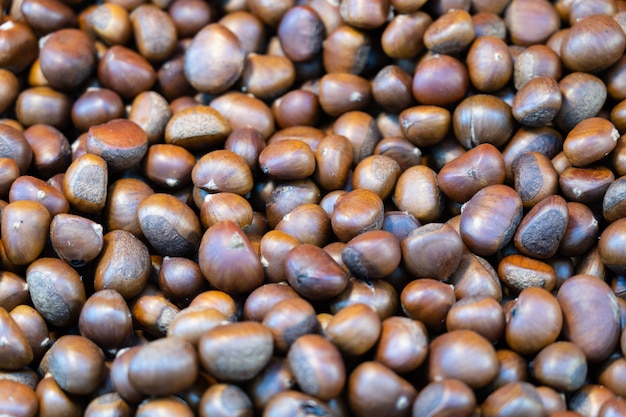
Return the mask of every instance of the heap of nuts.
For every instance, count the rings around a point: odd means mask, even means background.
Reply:
[[[505,417],[626,417],[626,0],[315,0],[3,0],[0,47],[0,416],[139,416]]]

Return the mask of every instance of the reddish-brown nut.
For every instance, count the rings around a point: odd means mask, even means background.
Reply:
[[[143,171],[148,179],[158,185],[170,189],[179,189],[191,183],[191,172],[196,161],[195,157],[186,149],[180,146],[171,144],[155,144],[149,147],[142,163]]]
[[[559,335],[562,327],[562,313],[558,303],[554,296],[544,289],[535,287],[529,287],[522,290],[507,311],[507,320],[505,332],[505,336],[508,344],[512,350],[523,355],[529,355],[537,352],[555,341]]]
[[[140,126],[135,123],[125,119],[115,119],[104,124],[92,126],[88,131],[86,143],[86,148],[88,153],[100,156],[107,162],[108,169],[112,172],[118,172],[126,170],[138,165],[144,156],[148,148],[148,142],[147,135]]]
[[[110,185],[107,194],[107,198],[103,213],[103,221],[109,231],[116,230],[124,230],[129,232],[136,236],[141,236],[142,233],[137,214],[137,206],[146,197],[153,194],[154,190],[146,183],[136,178],[121,178]]]
[[[422,39],[427,29],[432,24],[432,18],[426,13],[422,11],[415,11],[417,12],[396,15],[387,25],[381,36],[381,45],[386,55],[393,58],[398,59],[413,58],[424,49],[424,43]]]
[[[26,140],[31,148],[33,153],[32,166],[40,178],[48,178],[54,175],[65,171],[71,162],[71,154],[70,143],[63,133],[51,125],[39,124],[28,127],[23,133]]]
[[[176,396],[165,396],[163,397],[159,397],[149,398],[139,404],[137,408],[135,416],[138,417],[164,417],[168,415],[174,415],[182,417],[190,417],[194,416],[194,412],[188,404],[182,399]]]
[[[104,239],[102,251],[96,261],[97,263],[94,279],[94,290],[109,289],[115,289],[127,300],[137,296],[146,286],[151,270],[150,254],[146,246],[130,232],[123,230],[113,230],[104,235]]]
[[[588,167],[581,168],[573,167],[567,167],[560,173],[559,180],[559,184],[562,194],[567,200],[587,204],[601,203],[608,187],[615,181],[615,175],[608,167],[597,165]]]
[[[277,55],[249,54],[246,60],[241,77],[241,90],[251,94],[260,99],[267,100],[275,98],[286,92],[292,85],[296,78],[296,69],[293,62],[286,57]]]
[[[569,392],[574,391],[582,387],[585,383],[588,370],[588,365],[584,353],[573,343],[565,341],[558,341],[548,345],[544,348],[535,356],[531,366],[533,377],[540,383],[555,389],[561,392]]]
[[[550,77],[558,81],[561,77],[561,68],[562,64],[557,54],[546,45],[536,44],[530,46],[521,52],[515,60],[514,65],[513,79],[515,88],[518,90],[529,81],[533,78],[543,76]]]
[[[297,207],[304,204],[316,204],[320,202],[320,191],[313,181],[307,179],[305,180],[284,181],[278,184],[271,182],[268,185],[268,189],[267,194],[262,196],[261,204],[265,204],[265,212],[268,222],[271,227],[275,227],[283,217]]]
[[[138,329],[156,338],[161,338],[165,335],[170,324],[179,312],[179,308],[164,297],[161,291],[148,284],[133,302],[131,312],[133,317],[133,321]]]
[[[260,286],[264,279],[263,267],[259,258],[249,239],[241,229],[232,222],[225,220],[217,223],[210,227],[204,234],[200,243],[198,261],[203,274],[210,284],[220,290],[235,293],[247,293]]]
[[[313,300],[326,300],[338,295],[345,289],[348,283],[348,274],[330,255],[321,248],[310,244],[302,244],[295,247],[289,251],[285,259],[285,274],[288,282],[296,291],[305,298]]]
[[[340,394],[344,387],[346,380],[345,366],[340,352],[336,346],[319,334],[307,334],[300,337],[294,341],[287,353],[287,360],[290,369],[301,390],[305,393],[326,401],[336,397]]]
[[[31,298],[35,307],[48,322],[56,326],[66,326],[74,323],[78,320],[80,312],[86,300],[85,287],[78,272],[65,262],[57,258],[40,258],[30,264],[26,271],[26,280],[28,284]]]
[[[97,257],[102,249],[103,243],[103,229],[101,225],[91,220],[81,216],[70,214],[60,213],[53,217],[50,226],[50,239],[53,248],[59,257],[70,264],[75,267],[83,266]]]
[[[332,129],[332,134],[343,135],[351,142],[353,150],[353,162],[355,165],[366,157],[371,155],[376,145],[382,137],[375,120],[371,115],[362,111],[350,111],[338,117],[333,124]]]
[[[460,380],[473,388],[479,388],[488,384],[498,374],[498,363],[494,347],[488,340],[471,330],[455,330],[443,334],[434,339],[430,344],[428,377],[431,382],[451,378]]]
[[[133,32],[128,10],[120,4],[114,3],[105,3],[83,11],[79,17],[79,25],[85,29],[88,33],[92,33],[98,39],[109,45],[125,45]],[[85,25],[80,23],[84,19]]]
[[[530,128],[520,127],[512,137],[502,152],[505,163],[506,175],[506,181],[511,181],[514,179],[513,170],[517,160],[525,153],[536,152],[541,154],[550,159],[562,150],[562,139],[561,135],[556,129],[549,127]]]
[[[166,143],[178,145],[192,152],[209,150],[224,144],[227,137],[231,132],[231,127],[225,117],[218,111],[211,107],[203,105],[193,105],[178,111],[167,121],[164,132]]]
[[[556,273],[553,267],[546,263],[533,258],[518,254],[504,256],[498,265],[498,274],[501,280],[512,293],[516,294],[528,287],[538,287],[550,291],[556,286]]]
[[[26,385],[19,382],[6,379],[1,379],[0,384],[0,413],[20,417],[35,417],[39,408],[39,402],[34,390]]]
[[[357,416],[372,417],[384,414],[393,417],[408,415],[417,393],[416,388],[408,381],[378,362],[367,361],[360,364],[351,372],[348,383],[348,403]]]
[[[436,19],[426,30],[423,35],[423,41],[425,46],[435,54],[446,54],[451,55],[465,51],[475,38],[475,31],[473,22],[468,11],[460,9],[455,9],[447,12]]]
[[[504,413],[508,413],[524,415],[540,415],[544,412],[541,398],[537,392],[535,386],[528,382],[522,381],[517,381],[505,385],[493,391],[485,400],[481,408],[484,417],[493,417],[500,416]]]
[[[163,61],[171,56],[175,49],[178,38],[175,25],[169,14],[156,5],[148,4],[143,4],[133,9],[129,16],[132,24],[134,37],[138,51],[144,57],[151,62],[156,62]]]
[[[288,296],[284,299],[279,301],[266,311],[262,320],[262,324],[272,332],[275,348],[282,352],[286,352],[296,339],[304,334],[315,333],[319,330],[319,325],[314,307],[307,301],[297,296],[293,297]]]
[[[254,128],[262,134],[265,140],[274,132],[274,120],[270,107],[264,102],[254,96],[235,91],[229,91],[218,96],[210,102],[210,106],[216,110],[226,119],[232,130],[236,130],[240,128],[249,127]]]
[[[149,144],[154,144],[162,142],[166,126],[172,115],[172,113],[166,100],[163,96],[156,92],[150,90],[137,95],[133,101],[127,118],[141,127],[147,135]]]
[[[156,80],[156,72],[148,61],[138,53],[129,48],[120,45],[116,45],[109,48],[104,55],[99,61],[98,70],[98,78],[102,85],[113,90],[125,98],[133,98],[140,93],[148,90],[152,87]]]
[[[252,379],[269,363],[273,350],[273,339],[271,331],[260,323],[249,321],[231,323],[216,327],[206,332],[199,341],[198,350],[200,362],[204,368],[211,375],[220,381],[244,382]]]
[[[470,199],[475,193],[487,186],[497,184],[503,184],[505,179],[505,162],[499,150],[494,146],[487,143],[483,143],[469,150],[461,156],[446,164],[438,173],[438,181],[440,189],[451,199],[460,203],[464,203]]]
[[[292,383],[283,390],[268,398],[263,412],[280,417],[297,416],[304,411],[310,413],[332,415],[332,411],[329,407],[327,403],[315,397],[296,390]],[[289,378],[294,379],[290,374]]]
[[[324,333],[327,338],[345,354],[353,356],[359,356],[365,354],[378,342],[381,331],[381,322],[375,310],[367,304],[359,303],[355,303],[346,306],[337,312],[329,321],[324,329]]]
[[[2,364],[0,368],[4,370],[17,370],[29,365],[32,361],[34,357],[33,350],[26,336],[18,324],[4,308],[0,308],[0,327],[3,335],[12,343],[5,343],[0,349],[0,359],[2,359]]]
[[[0,26],[0,42],[2,42],[4,54],[0,60],[1,67],[16,73],[23,72],[38,56],[38,39],[34,32],[26,22],[9,19]]]
[[[253,404],[247,393],[243,389],[236,385],[232,384],[213,384],[203,392],[198,405],[198,412],[201,417],[206,417],[220,415],[227,415],[240,416],[244,417],[253,415]]]
[[[513,73],[513,61],[509,49],[504,40],[491,36],[480,36],[473,41],[467,53],[467,62],[469,78],[473,86],[482,91],[487,92],[491,92],[499,90],[505,86],[511,78]]]
[[[257,16],[249,11],[241,10],[237,10],[224,15],[218,22],[225,26],[239,38],[242,47],[248,54],[253,53],[261,53],[265,47],[266,29],[261,19]],[[195,27],[194,35],[208,23],[210,18],[214,17],[215,11],[207,7],[207,5],[197,6],[195,0],[193,2],[189,1],[183,1],[180,5],[189,3],[186,12],[189,16],[184,20],[189,20],[193,14],[194,19],[199,19],[200,15],[198,7],[209,9],[211,13],[203,22],[198,21]],[[187,31],[189,28],[189,22],[181,22],[180,23],[185,25]],[[171,6],[169,14],[173,15],[173,9]],[[179,36],[182,29],[178,28]],[[176,24],[176,19],[174,18]]]
[[[104,355],[97,345],[85,337],[73,335],[66,335],[61,337],[51,346],[48,362],[49,371],[56,382],[63,390],[71,394],[84,395],[95,391],[101,383],[104,376]]]
[[[622,218],[615,221],[606,227],[600,236],[600,239],[598,243],[598,252],[603,263],[611,270],[619,274],[623,274],[626,269],[626,257],[621,243],[622,239],[622,232],[626,224],[626,219]]]
[[[591,209],[587,206],[583,204],[575,202],[567,202],[568,212],[568,223],[563,237],[559,246],[558,253],[567,256],[581,256],[589,251],[595,243],[598,236],[599,228],[598,221]]]
[[[536,205],[541,201],[557,193],[559,176],[551,160],[544,154],[537,152],[526,152],[518,157],[514,163],[512,171],[514,182],[514,187],[520,196],[524,207],[530,208]]]
[[[48,209],[40,203],[35,201],[23,200],[18,200],[8,204],[2,211],[2,216],[1,237],[5,254],[12,265],[25,265],[31,263],[40,255],[44,248],[48,234],[51,217]]]
[[[331,191],[343,188],[348,180],[348,176],[353,159],[352,144],[346,137],[338,135],[327,135],[319,143],[315,151],[316,169],[314,173],[314,179],[321,187],[328,191]]]
[[[443,280],[447,279],[450,274],[456,270],[461,260],[463,249],[463,243],[458,233],[449,225],[442,223],[430,223],[414,229],[401,243],[403,261],[405,266],[413,276]]]
[[[505,323],[505,315],[498,301],[490,297],[476,298],[478,297],[465,297],[451,306],[446,317],[446,327],[448,331],[463,329],[472,330],[494,343],[498,341],[504,333]]]
[[[392,192],[398,178],[401,172],[401,167],[395,160],[390,157],[381,155],[371,155],[360,161],[354,169],[352,180],[352,185],[354,189],[368,189],[379,195],[382,200],[385,200]]]
[[[522,218],[522,202],[518,194],[510,187],[498,184],[485,187],[474,195],[465,205],[460,220],[460,234],[466,246],[476,254],[484,256],[493,254],[500,249],[507,245],[512,238]],[[500,222],[493,222],[492,218],[500,218]]]
[[[289,91],[272,102],[272,112],[278,126],[282,128],[297,126],[311,126],[316,124],[320,117],[320,108],[318,96],[310,91],[302,89],[297,89]]]
[[[420,62],[415,70],[412,87],[412,91],[415,98],[419,103],[423,104],[439,106],[444,106],[458,102],[464,97],[469,87],[469,76],[466,66],[457,59],[448,55],[435,54],[420,61]]]
[[[182,310],[172,319],[167,328],[166,336],[184,339],[191,343],[193,346],[197,346],[201,338],[205,332],[213,328],[224,324],[228,322],[227,318],[219,311],[213,308],[197,306],[192,308],[186,308]]]
[[[408,212],[421,222],[429,222],[436,221],[442,213],[443,209],[443,195],[439,187],[436,173],[430,168],[424,165],[417,165],[405,170],[399,177],[397,181],[393,197],[393,201],[400,210]]]
[[[391,316],[382,321],[381,331],[376,350],[375,360],[381,363],[393,371],[401,374],[413,371],[419,367],[426,359],[428,350],[428,334],[426,328],[422,322],[405,317],[395,316]]]
[[[431,382],[422,389],[417,396],[413,404],[413,417],[434,417],[443,413],[450,413],[460,416],[469,416],[474,412],[476,405],[476,398],[473,390],[465,383],[457,379],[445,379],[441,381]]]
[[[562,104],[562,96],[557,82],[553,77],[539,76],[533,78],[524,84],[516,93],[512,103],[512,115],[517,121],[526,126],[537,127],[548,125],[553,120],[560,109]]]
[[[40,179],[29,175],[24,175],[19,177],[13,182],[9,191],[9,202],[21,200],[26,200],[35,201],[44,205],[49,212],[51,217],[55,216],[62,213],[66,213],[70,210],[69,202],[62,192],[51,185]]]
[[[617,398],[615,394],[606,387],[596,384],[591,383],[583,386],[568,398],[568,410],[579,414],[600,415],[600,411],[604,404],[608,402],[611,402]]]
[[[329,32],[324,41],[324,45],[322,55],[324,69],[329,73],[334,72],[342,72],[356,74],[361,74],[367,63],[367,58],[371,51],[371,37],[367,31],[361,30],[350,25],[345,25],[342,20],[340,25]],[[309,5],[313,6],[315,2],[310,2]]]
[[[626,36],[623,30],[613,17],[605,15],[599,14],[585,17],[573,24],[563,39],[560,50],[560,54],[563,64],[572,71],[591,72],[597,72],[610,66],[622,57],[626,44]],[[583,45],[593,45],[598,45],[592,50],[592,54],[581,54],[580,50]]]
[[[351,111],[361,110],[367,107],[371,99],[371,87],[368,80],[358,75],[347,73],[330,73],[323,76],[319,82],[319,93],[318,95],[321,108],[328,114],[335,117]]]
[[[14,127],[4,123],[0,125],[0,156],[14,160],[17,164],[21,174],[25,174],[31,164],[33,157],[32,149],[24,137],[23,132]]]
[[[73,161],[66,172],[63,178],[63,191],[70,204],[79,210],[85,213],[96,213],[101,211],[105,205],[107,194],[108,170],[106,161],[98,155],[86,153]]]
[[[303,179],[311,175],[315,170],[316,163],[314,154],[310,147],[303,141],[295,139],[284,139],[269,143],[260,153],[258,159],[259,166],[264,173],[274,179],[287,180]]]
[[[312,60],[322,49],[322,42],[325,36],[325,30],[323,22],[317,12],[311,7],[307,5],[300,5],[291,8],[284,14],[277,28],[277,35],[280,42],[281,48],[287,58],[294,62],[302,62]]]
[[[428,278],[421,278],[411,282],[403,288],[400,296],[401,306],[406,315],[413,319],[423,322],[429,331],[439,333],[445,330],[445,319],[451,306],[455,303],[456,299],[452,286],[436,280]]]
[[[104,350],[116,350],[126,345],[130,339],[133,329],[132,317],[129,308],[124,299],[116,290],[105,289],[96,292],[89,297],[81,310],[78,322],[80,333],[82,336],[86,337],[95,343]]]
[[[558,195],[552,195],[538,202],[525,216],[520,223],[513,239],[514,244],[517,250],[524,255],[540,259],[547,259],[553,257],[556,253],[561,242],[565,234],[568,223],[568,206],[564,198]]]
[[[25,126],[31,126],[37,124],[47,124],[59,129],[65,129],[70,118],[72,103],[69,96],[59,91],[47,86],[40,86],[23,90],[18,96],[15,107],[15,113],[19,122]]]
[[[372,230],[360,234],[349,241],[347,243],[342,252],[342,260],[355,276],[368,280],[382,278],[389,275],[399,266],[401,259],[401,252],[398,240],[389,232],[381,230]]]
[[[91,126],[102,124],[110,121],[114,119],[118,119],[124,117],[124,104],[118,93],[106,88],[92,88],[87,90],[73,103],[71,115],[73,125],[81,131],[86,132]]]
[[[449,111],[442,107],[427,105],[421,105],[407,108],[403,108],[398,117],[398,120],[403,133],[406,138],[417,146],[431,146],[443,140],[449,130],[451,122],[451,116]]]
[[[10,311],[14,308],[20,305],[27,304],[29,299],[28,286],[24,278],[12,272],[4,270],[0,272],[0,307],[4,308],[5,310]]]
[[[341,241],[346,242],[361,233],[372,230],[377,230],[382,227],[383,217],[383,203],[380,197],[375,193],[369,190],[363,189],[358,189],[349,192],[339,198],[335,204],[331,217],[331,224],[333,232]]]
[[[143,234],[154,249],[162,255],[173,256],[180,256],[187,255],[198,249],[201,237],[201,229],[200,222],[197,216],[189,206],[170,194],[156,193],[143,199],[137,207],[137,214]]]
[[[573,342],[582,350],[589,362],[598,362],[607,358],[619,342],[619,330],[621,326],[619,312],[619,306],[611,289],[605,282],[593,276],[587,275],[575,275],[564,282],[558,291],[557,298],[563,312],[563,333],[564,339]],[[590,330],[594,335],[593,339],[588,337]],[[594,314],[589,314],[589,308],[593,308]],[[585,293],[585,298],[579,295]]]
[[[112,392],[104,394],[98,396],[89,402],[85,410],[85,417],[95,417],[109,414],[118,417],[129,417],[131,414],[131,407],[117,392]]]
[[[531,0],[529,1],[517,0],[512,2],[506,9],[504,16],[513,44],[527,46],[540,43],[544,43],[551,35],[559,29],[560,25],[560,18],[552,3],[546,0]]]
[[[321,247],[327,243],[330,235],[330,220],[323,208],[316,204],[302,204],[295,208],[284,216],[279,223],[275,226],[275,230],[283,232],[295,238],[301,243],[306,243]]]
[[[198,371],[198,359],[196,351],[190,343],[183,339],[175,337],[168,337],[153,341],[139,348],[130,361],[128,372],[129,381],[137,390],[147,395],[161,396],[174,394],[189,387],[195,382]],[[167,362],[162,361],[165,357],[169,358]],[[165,385],[163,381],[169,381]]]
[[[490,143],[497,147],[504,145],[512,135],[514,127],[514,119],[512,115],[510,105],[497,96],[484,94],[477,94],[466,98],[455,108],[452,118],[452,126],[456,138],[466,149],[470,149],[482,143]]]
[[[606,87],[603,81],[599,78],[591,74],[584,72],[574,72],[565,76],[559,81],[559,85],[562,95],[562,102],[561,109],[554,119],[556,125],[565,131],[569,131],[580,122],[588,118],[596,116],[604,104],[607,97]]]
[[[244,159],[240,156],[231,151],[225,150],[215,150],[206,154],[197,161],[192,171],[192,180],[195,186],[210,192],[229,192],[244,195],[251,191],[253,185],[252,172]]]
[[[589,165],[607,156],[615,147],[620,135],[618,131],[610,121],[599,117],[594,117],[584,120],[577,124],[568,134],[563,144],[563,152],[573,166],[580,167]]]
[[[340,6],[340,13],[345,23],[358,28],[369,29],[374,29],[379,27],[385,23],[389,15],[389,10],[390,4],[388,0],[377,1],[370,3],[366,0],[342,0]]]
[[[54,32],[44,38],[40,47],[39,61],[41,70],[51,87],[61,90],[72,90],[77,88],[91,76],[96,67],[96,50],[93,39],[85,32],[72,28],[65,28]]]
[[[200,30],[194,37],[185,53],[184,70],[189,83],[197,90],[205,93],[214,94],[223,92],[234,84],[242,73],[245,59],[245,52],[239,39],[225,26],[219,23],[211,23]]]

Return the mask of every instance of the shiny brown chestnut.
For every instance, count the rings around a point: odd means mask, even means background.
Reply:
[[[505,185],[498,184],[486,187],[476,193],[465,205],[460,220],[460,233],[461,237],[470,250],[479,255],[490,255],[502,248],[511,240],[522,218],[522,202],[518,194],[511,188]],[[503,220],[496,223],[490,220],[495,217]]]
[[[262,264],[249,239],[239,227],[228,220],[224,220],[212,225],[203,235],[199,248],[198,262],[203,274],[210,284],[221,290],[237,293],[249,292],[261,285],[264,278]]]
[[[350,407],[358,416],[371,417],[384,413],[390,416],[397,416],[408,415],[418,391],[408,381],[378,362],[367,361],[360,364],[351,372],[348,382],[348,400]]]
[[[432,341],[430,347],[428,378],[431,382],[449,378],[458,379],[473,388],[479,388],[486,385],[498,374],[498,363],[495,350],[489,341],[471,330],[455,330],[439,336]]]
[[[129,342],[133,327],[132,317],[129,308],[124,299],[117,291],[109,289],[105,289],[95,293],[88,298],[82,308],[78,320],[78,324],[81,335],[87,337],[100,347],[106,351],[119,349]]]
[[[199,341],[198,348],[199,359],[204,369],[216,378],[223,381],[243,382],[251,379],[265,367],[271,358],[273,350],[273,340],[271,331],[260,323],[248,321],[231,323],[216,327],[206,332]],[[254,355],[249,355],[250,349],[254,351]]]
[[[401,306],[406,315],[413,319],[423,322],[426,327],[430,332],[439,333],[445,330],[445,319],[451,306],[455,303],[456,299],[452,286],[436,280],[428,278],[422,278],[410,282],[409,284],[405,286],[400,295]]]
[[[574,343],[581,349],[589,362],[598,362],[607,358],[618,344],[620,323],[619,312],[619,307],[614,294],[606,283],[595,277],[588,275],[575,275],[564,282],[558,291],[557,298],[563,312],[563,335],[565,339]],[[594,314],[584,313],[588,305],[594,305]],[[594,338],[586,337],[590,329],[594,329]],[[584,298],[579,297],[581,293],[586,294]]]

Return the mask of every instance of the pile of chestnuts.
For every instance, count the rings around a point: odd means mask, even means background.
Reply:
[[[0,0],[0,385],[0,416],[39,416],[364,417],[626,417],[626,0]]]

